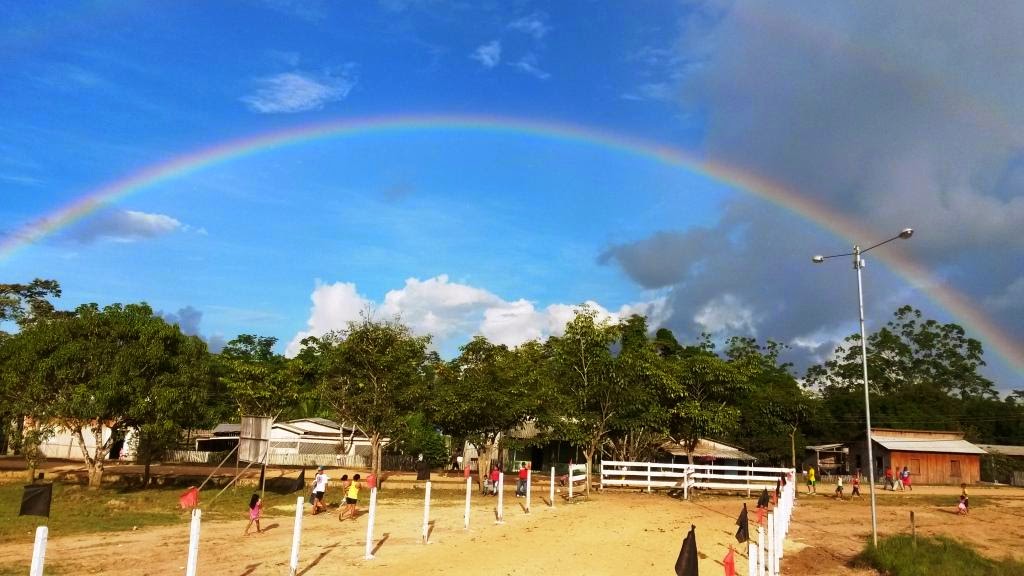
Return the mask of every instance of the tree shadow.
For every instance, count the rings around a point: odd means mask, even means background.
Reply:
[[[427,538],[428,542],[432,534],[434,530],[436,521],[432,520],[428,522]]]
[[[371,555],[376,555],[377,553],[388,539],[390,538],[390,533],[384,533],[381,538],[374,547],[371,551]]]
[[[254,574],[257,567],[258,567],[263,563],[258,562],[253,564],[246,566],[245,571],[240,574],[240,576],[248,576]]]

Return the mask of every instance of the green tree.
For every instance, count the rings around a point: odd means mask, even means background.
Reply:
[[[544,401],[544,410],[538,419],[539,423],[551,430],[553,435],[579,447],[585,455],[588,479],[590,478],[595,457],[599,455],[619,413],[631,400],[625,392],[612,349],[619,341],[621,332],[618,325],[598,320],[596,311],[587,305],[576,310],[575,316],[567,325],[563,336],[549,338],[551,385]],[[586,490],[589,497],[590,484],[588,480]]]
[[[276,418],[295,404],[300,394],[300,379],[294,370],[289,370],[288,360],[272,350],[278,339],[248,334],[243,334],[227,343],[219,355],[219,373],[228,393],[234,398],[241,416],[271,416]]]
[[[405,431],[409,416],[421,410],[428,394],[428,380],[432,375],[435,356],[427,352],[430,336],[413,336],[408,327],[396,321],[376,321],[365,317],[350,323],[345,331],[328,333],[321,338],[308,338],[303,341],[304,348],[298,357],[315,373],[321,395],[341,421],[351,422],[370,439],[373,472],[380,478],[382,445],[384,441],[396,442]]]
[[[520,426],[534,413],[538,401],[537,390],[542,377],[543,348],[537,342],[527,342],[515,350],[491,343],[481,336],[477,336],[460,348],[460,355],[440,368],[432,396],[432,408],[433,418],[444,432],[457,439],[463,439],[474,446],[478,454],[478,482],[482,485],[490,467],[492,454],[502,435]]]
[[[11,321],[15,322],[20,328],[39,320],[44,320],[69,315],[65,312],[57,311],[50,299],[61,297],[61,289],[59,283],[55,280],[46,280],[38,278],[27,284],[0,284],[0,323]]]
[[[85,459],[91,488],[100,486],[107,456],[115,435],[110,433],[104,439],[104,429],[114,430],[150,423],[145,416],[171,418],[171,412],[155,412],[145,407],[160,403],[186,402],[185,411],[192,407],[186,404],[196,398],[190,392],[194,386],[202,387],[206,383],[194,381],[194,363],[205,354],[205,344],[194,337],[187,337],[160,318],[146,304],[112,305],[100,309],[95,303],[78,307],[73,316],[59,321],[30,324],[11,339],[18,342],[15,369],[21,383],[18,402],[36,422],[58,423],[75,434]],[[88,449],[83,430],[92,436],[93,450]]]

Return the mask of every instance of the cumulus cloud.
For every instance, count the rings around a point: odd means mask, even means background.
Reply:
[[[600,261],[616,264],[642,287],[668,287],[672,327],[690,333],[701,330],[703,321],[794,343],[802,352],[815,348],[811,334],[841,335],[855,330],[856,290],[849,266],[836,262],[813,268],[807,259],[812,253],[847,252],[855,241],[864,244],[890,237],[908,225],[918,230],[913,239],[880,248],[887,252],[902,251],[954,288],[993,311],[1009,309],[1018,293],[1019,268],[1005,264],[1022,261],[1024,231],[1024,109],[1019,104],[1019,87],[1024,85],[1024,67],[1007,65],[1024,59],[1024,4],[990,2],[980,6],[951,1],[901,2],[899,10],[864,3],[843,5],[764,2],[708,3],[681,27],[674,56],[648,50],[636,58],[657,65],[674,62],[675,69],[649,81],[674,85],[680,109],[706,119],[700,152],[710,159],[774,183],[864,226],[866,238],[837,239],[784,210],[751,196],[737,196],[726,204],[720,221],[705,228],[665,232],[608,247]],[[870,267],[865,280],[871,324],[879,326],[908,295],[928,313],[928,303],[902,280],[880,267]],[[995,319],[1009,333],[1024,337],[1024,315],[1004,314]],[[726,322],[724,294],[730,294],[745,312]]]
[[[131,242],[158,237],[183,229],[183,224],[175,218],[162,214],[150,213],[128,210],[118,210],[103,213],[90,219],[83,224],[72,229],[68,235],[72,240],[83,243],[90,243],[100,240],[111,240],[119,242]]]
[[[252,111],[265,114],[282,113],[296,113],[322,109],[328,104],[346,98],[358,81],[352,67],[348,66],[340,72],[317,75],[306,74],[297,72],[287,72],[259,78],[255,81],[256,90],[240,99]]]
[[[501,42],[498,40],[494,40],[477,47],[470,55],[471,58],[479,62],[485,68],[489,69],[493,68],[499,64],[501,60]]]
[[[170,312],[156,311],[156,315],[162,318],[167,322],[171,324],[177,324],[182,332],[187,335],[199,337],[205,341],[210,352],[215,353],[219,353],[226,346],[226,341],[221,334],[205,335],[200,334],[200,327],[203,317],[203,312],[190,305],[181,308],[176,312]]]
[[[345,328],[348,322],[359,319],[361,313],[371,311],[378,317],[398,317],[417,334],[433,336],[435,347],[462,344],[475,334],[481,334],[496,343],[515,346],[527,341],[561,334],[566,323],[572,318],[575,305],[553,304],[541,309],[526,300],[507,301],[485,289],[452,281],[445,274],[424,280],[410,277],[402,288],[388,291],[380,304],[359,294],[353,283],[317,284],[311,296],[313,302],[307,329],[298,333],[287,346],[286,354],[292,356],[300,352],[302,339],[308,336],[320,336],[328,332]],[[601,318],[613,321],[634,314],[647,314],[651,326],[656,327],[666,318],[667,304],[665,298],[621,306],[617,311],[609,311],[595,302],[587,302]]]
[[[551,28],[548,22],[547,14],[540,12],[535,12],[531,14],[515,20],[508,25],[509,29],[523,33],[533,37],[534,39],[539,40],[543,38],[550,32]]]

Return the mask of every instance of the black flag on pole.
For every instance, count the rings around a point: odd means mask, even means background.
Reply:
[[[265,480],[266,466],[264,465],[266,464],[262,465],[260,471],[260,475],[258,483],[258,486],[262,488],[264,486]]]
[[[748,513],[746,503],[744,503],[741,511],[736,521],[738,528],[735,537],[739,543],[743,543],[749,541]]]
[[[303,468],[300,473],[300,474],[294,482],[292,492],[298,491],[303,489],[306,485],[305,474],[305,469]]]
[[[770,496],[767,488],[764,488],[757,502],[757,508],[767,508],[770,503]]]
[[[698,556],[695,535],[695,526],[691,524],[691,529],[682,544],[675,566],[675,572],[676,576],[698,576]]]
[[[52,483],[37,484],[25,485],[20,509],[19,516],[26,515],[32,515],[49,517],[52,497]]]

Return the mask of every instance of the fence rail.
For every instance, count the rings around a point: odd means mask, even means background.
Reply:
[[[650,491],[654,489],[681,489],[687,499],[691,489],[746,491],[773,488],[778,480],[788,474],[795,474],[794,470],[787,468],[701,465],[647,462],[603,461],[601,465],[601,488],[607,486],[644,488]]]
[[[282,466],[307,467],[320,466],[361,469],[370,467],[370,456],[357,454],[347,455],[325,454],[298,454],[276,453],[271,452],[267,457],[267,466]],[[227,455],[226,451],[220,452],[185,450],[168,450],[162,461],[166,463],[201,464],[215,464],[219,462]],[[408,456],[385,454],[382,458],[382,467],[386,470],[412,470],[415,466],[415,460]]]

